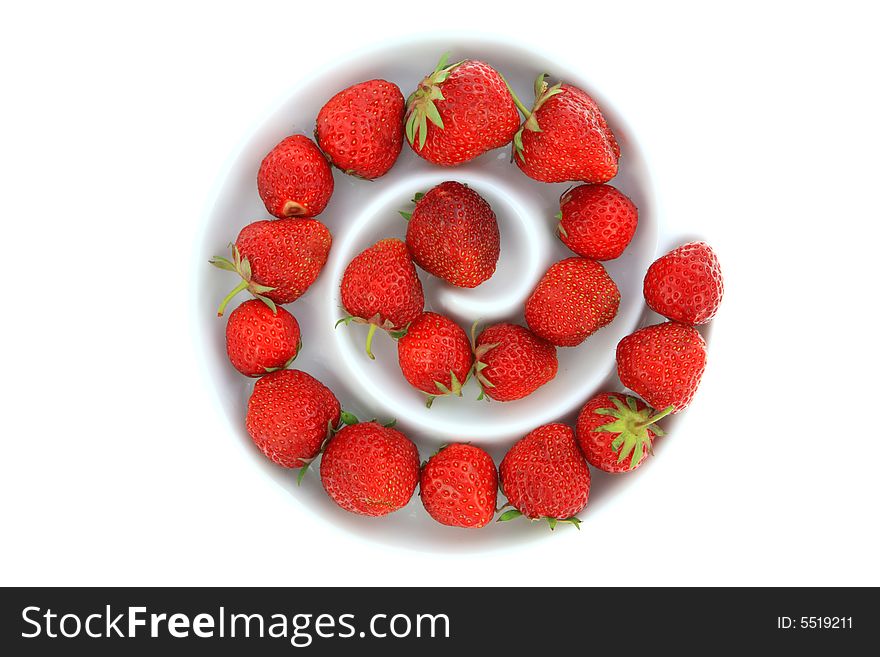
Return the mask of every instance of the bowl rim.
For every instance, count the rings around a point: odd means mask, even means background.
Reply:
[[[453,44],[455,49],[461,50],[471,47],[478,49],[498,48],[558,63],[559,67],[578,78],[577,83],[583,84],[582,65],[541,45],[516,43],[501,35],[474,30],[444,30],[416,32],[366,44],[343,53],[293,80],[250,121],[244,122],[241,133],[232,145],[226,158],[218,168],[203,203],[203,210],[193,229],[187,298],[189,329],[198,369],[204,385],[210,387],[211,408],[222,415],[224,427],[238,440],[229,410],[210,374],[216,365],[209,341],[204,340],[204,318],[197,302],[200,296],[207,265],[201,259],[206,234],[223,190],[247,146],[260,129],[292,97],[328,73],[379,53],[433,42],[438,45],[438,54]],[[650,248],[656,256],[662,225],[659,217],[658,198],[651,174],[649,155],[641,144],[635,141],[632,130],[617,105],[608,102],[600,90],[585,85],[601,107],[608,107],[619,124],[636,144],[643,166],[641,192],[652,209],[656,228]],[[449,542],[438,545],[414,545],[412,541],[389,540],[388,535],[397,532],[364,532],[348,529],[345,533],[399,548],[448,552]],[[488,545],[459,540],[468,553],[511,549],[511,542],[499,542]],[[519,533],[511,538],[513,543],[526,544],[532,542]],[[262,455],[255,452],[251,456],[257,461],[266,461]],[[545,532],[529,532],[537,541]],[[309,510],[310,515],[324,515],[316,510]],[[309,506],[305,501],[298,500],[299,506]]]

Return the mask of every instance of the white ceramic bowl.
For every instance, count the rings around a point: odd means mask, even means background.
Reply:
[[[269,217],[256,191],[256,173],[264,155],[285,136],[296,133],[311,135],[318,110],[337,91],[366,79],[383,78],[398,84],[405,97],[432,68],[443,51],[452,50],[451,61],[466,58],[484,59],[502,72],[525,104],[531,105],[533,80],[541,71],[584,88],[598,101],[622,147],[621,173],[611,182],[639,206],[639,226],[633,241],[621,258],[604,264],[622,292],[617,318],[577,348],[558,348],[559,372],[555,379],[525,399],[507,403],[475,401],[480,391],[473,380],[465,387],[463,398],[440,398],[426,410],[423,395],[408,385],[399,371],[395,342],[380,331],[373,344],[376,361],[370,361],[363,351],[365,325],[333,328],[342,313],[338,285],[345,267],[356,254],[383,237],[405,237],[406,223],[397,211],[408,208],[413,195],[447,179],[466,183],[488,200],[497,216],[501,234],[501,254],[494,277],[474,290],[454,288],[420,270],[428,309],[451,316],[466,329],[478,318],[486,325],[503,319],[523,324],[523,303],[550,263],[574,255],[553,235],[559,196],[570,184],[541,184],[525,176],[510,160],[509,147],[490,152],[463,166],[443,169],[423,161],[405,144],[398,162],[386,176],[372,182],[351,178],[334,169],[335,191],[325,211],[318,218],[332,231],[334,242],[325,270],[304,296],[287,307],[300,322],[304,347],[292,367],[308,371],[332,389],[346,409],[363,418],[397,418],[399,428],[417,443],[423,459],[450,441],[471,441],[489,450],[498,463],[508,447],[535,427],[558,420],[572,422],[578,409],[594,392],[618,384],[614,371],[616,343],[640,325],[645,310],[641,289],[643,275],[656,254],[658,227],[649,175],[634,135],[608,99],[576,70],[564,69],[537,51],[484,37],[438,36],[383,45],[353,55],[293,86],[288,98],[255,131],[232,161],[205,219],[196,264],[196,330],[204,349],[205,369],[236,439],[251,443],[244,426],[247,399],[255,382],[238,374],[227,361],[224,343],[225,320],[215,317],[216,304],[235,283],[233,275],[208,266],[209,256],[227,254],[227,245],[247,223]],[[270,464],[254,447],[252,458],[302,502],[305,510],[381,539],[419,547],[464,548],[508,542],[514,538],[546,536],[549,532],[525,522],[468,531],[440,526],[425,513],[417,494],[406,508],[382,519],[356,517],[336,508],[323,492],[315,467],[298,489],[293,472]]]

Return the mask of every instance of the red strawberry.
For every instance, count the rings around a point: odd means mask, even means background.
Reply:
[[[651,452],[655,436],[663,436],[663,432],[655,423],[673,411],[671,406],[658,413],[633,396],[616,393],[600,393],[587,402],[580,412],[577,423],[577,440],[582,451],[590,465],[610,473],[621,473],[637,468]]]
[[[275,370],[285,368],[296,356],[300,347],[300,329],[297,321],[292,314],[282,308],[276,308],[274,312],[268,305],[258,299],[251,299],[238,306],[229,316],[226,328],[226,344],[228,356],[233,366],[245,376],[258,377]]]
[[[668,322],[642,328],[621,340],[616,351],[618,375],[623,385],[638,394],[649,404],[655,408],[675,407],[675,412],[681,411],[690,403],[702,377],[706,362],[706,345],[701,335],[692,327],[673,322]]]
[[[370,516],[383,516],[399,509],[406,505],[412,496],[419,479],[419,456],[416,446],[398,430],[372,422],[346,425],[329,441],[321,460],[320,473],[323,486],[329,495],[339,506],[348,511]]]
[[[565,193],[560,200],[558,231],[561,241],[578,255],[596,260],[611,260],[619,257],[633,238],[638,222],[638,211],[632,201],[614,187],[604,184],[596,185],[581,185]]]
[[[366,345],[366,351],[370,358],[374,358],[371,351],[372,338],[377,327],[392,332],[400,331],[421,314],[424,307],[424,296],[422,287],[406,245],[398,239],[384,239],[363,251],[350,262],[345,271],[341,283],[342,304],[349,315],[338,322],[347,324],[353,321],[370,324]]]
[[[443,448],[428,460],[422,469],[420,479],[420,493],[422,502],[428,514],[441,524],[459,527],[483,527],[491,521],[495,513],[497,501],[498,479],[496,467],[490,455],[480,448],[469,444],[453,444]]]
[[[528,118],[514,138],[516,163],[527,176],[542,182],[582,181],[592,183],[603,183],[614,177],[618,171],[619,147],[599,108],[593,99],[582,90],[567,84],[556,84],[549,88],[542,74],[536,81],[536,101],[531,112],[525,112]]]
[[[273,148],[264,158],[259,169],[257,180],[259,194],[269,213],[278,218],[291,217],[313,217],[321,213],[327,205],[334,188],[334,183],[330,167],[324,155],[310,139],[303,135],[294,135],[286,138]]]
[[[577,346],[596,331],[611,322],[617,314],[620,298],[619,289],[600,263],[585,258],[573,257],[554,263],[539,282],[526,303],[525,312],[526,322],[534,333],[557,346]]]
[[[406,126],[407,140],[417,154],[432,163],[445,166],[454,166],[468,161],[489,150],[501,147],[510,142],[519,127],[519,113],[503,77],[489,65],[480,61],[466,60],[447,66],[448,53],[443,55],[435,70],[420,83],[417,89],[408,99]]]
[[[403,139],[404,100],[400,89],[393,83],[377,79],[353,85],[333,96],[321,109],[317,118],[315,136],[317,143],[333,164],[346,173],[366,179],[375,179],[387,173],[395,162],[401,150]]]
[[[723,281],[719,263],[714,251],[705,242],[692,242],[679,247],[658,259],[650,266],[644,281],[644,295],[648,305],[656,312],[672,320],[691,325],[704,324],[715,316],[723,296]]]
[[[289,303],[300,297],[317,278],[327,259],[332,242],[331,234],[323,224],[315,220],[282,219],[257,221],[244,227],[232,248],[232,261],[216,256],[210,262],[217,267],[238,273],[243,281],[223,300],[218,311],[218,316],[222,315],[227,304],[239,292],[246,289],[273,308],[275,304]]]
[[[478,194],[467,186],[457,182],[447,181],[436,186],[424,195],[416,195],[415,201],[416,205],[412,213],[400,213],[409,220],[406,241],[414,261],[424,270],[458,287],[473,288],[490,278],[494,273],[500,252],[500,239],[496,216],[487,202]]]
[[[426,404],[429,408],[436,396],[449,395],[461,396],[461,387],[466,381],[473,363],[473,357],[470,343],[466,334],[460,327],[447,317],[431,312],[425,312],[411,323],[405,335],[398,339],[398,355],[400,367],[404,376],[411,385],[429,395]]]
[[[497,401],[510,401],[523,398],[554,378],[558,369],[558,364],[555,347],[522,326],[506,323],[501,323],[486,328],[474,341],[476,364],[476,375],[486,395]]]
[[[588,466],[577,446],[572,428],[562,424],[548,424],[534,430],[515,444],[504,457],[500,466],[500,479],[503,492],[514,509],[503,513],[498,521],[505,521],[523,515],[530,519],[547,519],[552,530],[558,521],[569,522],[578,526],[580,521],[576,516],[587,504],[590,488],[590,474]]]
[[[254,442],[265,455],[277,464],[291,468],[300,468],[317,455],[331,427],[336,425],[340,418],[340,404],[332,392],[321,383],[305,372],[285,369],[267,374],[257,381],[248,403],[246,427]]]

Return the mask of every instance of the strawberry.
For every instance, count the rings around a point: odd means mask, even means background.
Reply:
[[[619,342],[616,352],[618,375],[622,384],[642,397],[647,403],[655,408],[674,406],[676,412],[683,410],[691,401],[701,379],[706,363],[706,344],[702,337],[693,327],[673,322],[667,322],[640,329]]]
[[[557,229],[561,240],[565,245],[580,256],[596,260],[611,260],[619,257],[633,238],[638,222],[638,211],[632,201],[614,187],[604,184],[581,185],[564,193],[560,200],[560,212],[556,215],[559,220]]]
[[[474,60],[465,60],[449,65],[447,52],[431,74],[424,78],[408,100],[405,131],[408,142],[416,153],[428,161],[442,166],[455,166],[468,161],[489,150],[501,147],[510,142],[519,127],[519,117],[515,103],[502,76],[488,64]]]
[[[298,134],[285,138],[266,155],[259,168],[257,179],[258,190],[268,212],[277,218],[294,217],[314,217],[324,210],[333,191],[334,183],[330,167],[322,152],[308,137]]]
[[[332,163],[347,174],[370,180],[384,175],[394,164],[401,150],[403,139],[404,98],[398,86],[379,78],[354,85],[336,94],[319,111],[316,124],[315,136],[317,143]]]
[[[229,316],[226,328],[226,345],[228,357],[236,370],[248,377],[258,377],[275,370],[287,367],[297,355],[301,345],[300,330],[297,320],[289,312],[282,308],[276,308],[274,312],[268,305],[258,299],[251,299],[238,306]]]
[[[352,321],[370,324],[366,342],[366,351],[370,359],[374,358],[371,351],[372,340],[377,327],[396,334],[421,314],[424,306],[424,296],[422,287],[406,245],[398,239],[384,239],[363,251],[351,261],[344,272],[341,287],[342,304],[349,315],[339,320],[337,326],[341,323],[348,324]]]
[[[633,396],[612,392],[595,395],[582,409],[577,420],[577,441],[589,464],[608,473],[620,473],[635,469],[642,464],[652,450],[654,437],[665,435],[655,423],[673,411],[671,406],[658,413]]]
[[[518,166],[527,176],[542,182],[582,181],[592,183],[603,183],[614,177],[618,171],[619,147],[598,106],[589,95],[577,87],[560,83],[548,88],[543,73],[535,82],[536,101],[531,111],[520,105],[521,110],[527,118],[514,138],[515,159]]]
[[[554,378],[558,369],[558,364],[555,347],[523,327],[515,324],[501,323],[485,328],[477,338],[473,339],[476,364],[475,368],[476,376],[482,387],[485,395],[497,401],[510,401],[523,398]],[[477,329],[475,323],[471,334]]]
[[[323,486],[334,502],[347,511],[370,516],[383,516],[399,509],[406,505],[412,496],[419,479],[419,456],[416,446],[399,431],[372,421],[344,426],[328,443],[321,460],[320,473]]]
[[[464,184],[448,180],[436,186],[423,195],[417,195],[414,199],[416,205],[412,213],[400,212],[409,221],[406,240],[414,261],[424,270],[458,287],[473,288],[490,278],[494,273],[500,252],[500,239],[496,216],[487,202],[477,193]]]
[[[576,516],[587,504],[590,488],[590,474],[588,466],[577,446],[572,428],[562,424],[548,424],[534,430],[511,447],[500,464],[500,478],[502,490],[514,508],[502,514],[498,520],[506,521],[523,515],[530,519],[546,519],[553,530],[559,520],[579,526],[580,521]]]
[[[290,468],[300,468],[317,455],[331,427],[339,422],[341,409],[338,400],[330,390],[310,375],[301,371],[284,369],[267,374],[257,381],[248,403],[246,427],[257,447],[270,459],[280,465]]]
[[[593,333],[613,320],[617,313],[620,297],[618,288],[600,263],[585,258],[573,257],[554,263],[539,282],[526,303],[525,318],[528,325],[535,334],[558,346],[577,346]]]
[[[644,280],[644,294],[647,304],[656,312],[672,320],[691,325],[704,324],[715,316],[723,296],[723,281],[718,259],[710,246],[703,242],[691,242],[678,247],[660,258],[651,265]]]
[[[406,332],[398,341],[398,357],[401,370],[404,376],[411,385],[429,395],[426,404],[429,408],[436,396],[451,395],[461,396],[461,388],[468,378],[473,362],[471,346],[465,331],[447,317],[431,312],[425,312],[412,322]]]
[[[491,456],[481,448],[467,444],[453,444],[442,448],[423,465],[420,478],[420,494],[423,505],[432,518],[444,525],[469,528],[480,528],[491,522],[496,510],[498,484],[497,470]]]
[[[275,305],[289,303],[300,297],[317,278],[327,259],[332,242],[331,234],[323,224],[315,220],[282,219],[257,221],[244,227],[232,247],[232,260],[216,256],[209,262],[220,268],[238,273],[242,280],[223,301],[218,310],[218,316],[222,315],[228,302],[239,292],[246,289],[274,309]]]

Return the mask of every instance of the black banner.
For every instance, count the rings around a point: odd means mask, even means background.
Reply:
[[[171,655],[229,647],[266,654],[288,654],[303,651],[318,655],[365,649],[386,654],[438,654],[452,649],[473,652],[488,645],[494,650],[545,651],[568,647],[645,648],[750,650],[772,648],[848,651],[868,644],[880,610],[874,589],[701,589],[697,588],[607,589],[545,588],[289,588],[255,589],[91,588],[3,589],[0,621],[5,654],[61,654],[79,648],[91,655],[117,655],[141,647]]]

